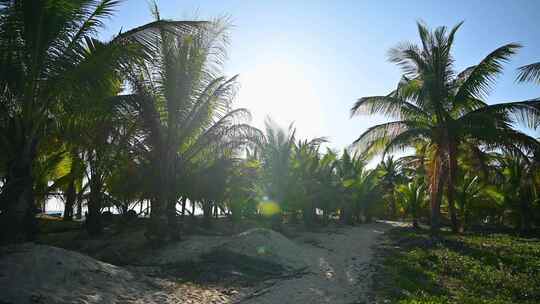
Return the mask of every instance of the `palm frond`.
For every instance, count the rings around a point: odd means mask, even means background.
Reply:
[[[518,72],[517,81],[522,82],[536,82],[540,83],[540,62],[535,63],[523,66],[518,69]]]
[[[409,119],[413,117],[420,119],[428,119],[430,116],[419,107],[411,103],[397,97],[387,96],[373,96],[360,98],[353,106],[350,111],[351,117],[360,114],[372,115],[375,114],[380,114],[398,119]]]
[[[474,124],[478,124],[478,121],[483,121],[487,124],[490,120],[494,124],[509,126],[512,122],[511,118],[513,117],[515,121],[522,123],[535,130],[540,124],[540,99],[532,99],[524,101],[495,104],[483,107],[468,113],[458,120],[461,122],[468,125]]]
[[[384,151],[390,142],[401,134],[409,130],[426,130],[421,134],[427,133],[428,126],[424,124],[414,121],[397,121],[377,125],[369,128],[353,142],[352,146],[361,151],[360,153],[365,153],[369,155]]]
[[[496,77],[503,71],[503,63],[508,61],[512,55],[516,54],[521,45],[514,43],[510,43],[498,48],[485,57],[478,65],[468,68],[466,73],[461,73],[462,77],[466,77],[460,85],[455,97],[455,101],[458,102],[470,98],[476,98],[480,99],[488,95],[494,82]]]

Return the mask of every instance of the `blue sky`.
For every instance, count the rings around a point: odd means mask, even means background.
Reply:
[[[227,75],[240,74],[240,89],[236,104],[250,109],[254,116],[254,124],[261,127],[265,116],[269,115],[282,125],[295,121],[299,135],[306,137],[329,136],[332,147],[342,148],[348,145],[369,126],[384,121],[383,117],[356,117],[349,120],[349,109],[358,97],[384,94],[394,88],[400,77],[400,70],[386,59],[388,49],[403,41],[417,41],[416,20],[422,20],[432,27],[443,25],[452,26],[461,20],[465,21],[456,38],[454,54],[458,71],[476,63],[492,50],[506,43],[519,42],[525,46],[506,67],[505,74],[498,80],[497,85],[488,99],[489,103],[527,99],[540,96],[540,86],[529,84],[518,84],[514,82],[517,66],[540,61],[540,1],[529,0],[493,1],[285,1],[278,0],[266,1],[215,1],[157,0],[163,18],[176,19],[209,19],[226,15],[230,17],[233,24],[229,57],[225,70]],[[108,38],[122,28],[126,30],[152,20],[146,0],[126,0],[120,7],[115,17],[109,21],[101,37]]]

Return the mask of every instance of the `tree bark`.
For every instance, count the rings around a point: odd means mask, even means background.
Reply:
[[[82,193],[81,192],[78,196],[77,201],[77,207],[76,216],[75,214],[76,219],[81,220],[82,218],[82,198],[80,197]]]
[[[168,220],[172,217],[168,215],[170,208],[170,183],[171,185],[170,175],[172,163],[171,154],[165,147],[164,143],[161,143],[156,149],[154,164],[159,164],[157,175],[159,183],[157,189],[156,196],[152,203],[150,217],[150,225],[146,236],[153,242],[159,244],[163,243],[167,240],[169,235],[168,230],[169,227]]]
[[[89,235],[93,236],[100,235],[103,231],[101,215],[102,203],[102,194],[103,184],[102,180],[101,171],[99,167],[99,157],[97,151],[94,151],[90,157],[90,162],[91,170],[89,183],[90,185],[90,190],[88,202],[88,216],[86,219],[86,227]]]
[[[185,216],[186,210],[186,204],[187,204],[186,202],[187,198],[185,197],[182,198],[181,207],[182,205],[181,214],[182,218],[186,217]]]
[[[443,189],[444,182],[442,176],[442,165],[440,157],[436,156],[434,167],[431,173],[430,180],[430,229],[431,233],[435,235],[439,233],[440,225],[440,206],[442,199]]]
[[[22,150],[21,156],[14,160],[10,166],[2,194],[0,198],[0,209],[2,212],[0,215],[0,244],[21,242],[33,240],[38,231],[37,222],[35,217],[36,213],[35,198],[34,199],[32,165],[35,154],[35,144]]]
[[[172,240],[180,240],[180,228],[178,224],[178,220],[176,210],[177,201],[173,201],[168,204],[167,216],[168,218],[168,234]]]
[[[418,229],[419,228],[418,217],[417,210],[418,212],[418,203],[415,198],[415,200],[414,205],[411,207],[412,223],[414,229]]]
[[[531,224],[530,215],[531,213],[530,208],[527,197],[522,197],[520,200],[520,233],[525,234],[529,233],[531,229]]]
[[[76,199],[76,193],[75,182],[73,178],[71,178],[67,189],[65,195],[65,200],[64,213],[63,220],[66,221],[72,221],[73,219],[73,209]]]
[[[448,168],[447,191],[447,197],[449,209],[451,220],[451,226],[452,232],[456,233],[459,232],[459,222],[457,216],[454,197],[455,195],[455,186],[457,174],[458,167],[457,160],[457,150],[454,145],[450,144],[448,151],[448,156],[449,164]]]
[[[212,203],[209,201],[203,201],[203,213],[204,225],[207,227],[209,227],[211,223],[212,211]]]

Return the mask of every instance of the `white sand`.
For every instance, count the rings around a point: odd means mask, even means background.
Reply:
[[[119,267],[98,261],[82,254],[54,247],[27,243],[20,245],[0,248],[0,302],[15,303],[116,303],[167,303],[163,286],[158,285],[158,281],[134,274]]]
[[[371,277],[371,273],[369,265],[372,257],[372,247],[378,242],[378,237],[393,226],[402,225],[398,223],[387,222],[362,225],[354,227],[345,227],[326,232],[312,233],[304,233],[295,241],[302,247],[301,254],[305,257],[305,261],[309,266],[309,273],[299,277],[270,281],[255,291],[251,298],[241,301],[241,303],[281,304],[294,303],[307,303],[311,304],[320,303],[368,303],[367,293]]]
[[[303,233],[291,240],[275,232],[262,229],[249,230],[235,237],[193,236],[184,241],[155,251],[141,260],[142,264],[163,265],[185,261],[197,260],[200,256],[216,250],[224,250],[282,265],[291,272],[302,269],[301,273],[265,281],[253,289],[248,290],[247,295],[239,303],[274,303],[278,304],[295,303],[363,303],[367,301],[366,297],[371,276],[369,265],[372,255],[371,247],[377,243],[378,237],[397,223],[378,223],[351,227],[328,229],[315,233]],[[222,289],[185,283],[181,284],[151,278],[94,259],[78,253],[43,245],[26,244],[13,247],[0,247],[0,303],[201,303],[232,303],[235,297],[231,297]]]

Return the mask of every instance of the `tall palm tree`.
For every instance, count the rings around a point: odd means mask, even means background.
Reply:
[[[457,152],[460,144],[467,142],[491,148],[516,144],[527,149],[538,149],[538,142],[529,136],[513,128],[515,115],[527,121],[531,127],[538,128],[540,113],[540,101],[536,100],[489,105],[482,99],[488,95],[496,77],[502,72],[503,64],[520,48],[518,44],[510,43],[496,49],[475,65],[458,74],[454,71],[454,60],[451,53],[455,35],[461,24],[456,25],[449,31],[443,26],[431,31],[422,23],[417,23],[421,44],[404,43],[390,50],[389,59],[401,67],[404,74],[396,89],[387,95],[360,98],[351,109],[351,115],[364,114],[382,114],[399,120],[374,126],[366,131],[353,143],[371,153],[380,152],[386,153],[412,146],[419,142],[428,141],[433,152],[428,165],[429,184],[431,207],[431,227],[435,233],[439,227],[439,212],[444,186],[446,185],[448,203],[451,214],[453,230],[457,230],[458,226],[454,205],[454,199],[457,165]]]
[[[225,49],[228,40],[226,23],[219,21],[197,23],[180,33],[161,28],[155,32],[151,57],[131,67],[129,79],[132,94],[119,96],[125,103],[133,105],[141,118],[144,131],[139,145],[149,163],[150,174],[153,178],[152,209],[152,223],[148,236],[157,241],[162,241],[169,236],[176,236],[175,219],[175,207],[181,193],[178,189],[180,184],[188,184],[180,180],[190,179],[190,168],[197,168],[196,164],[212,163],[223,155],[240,147],[259,136],[259,131],[245,123],[250,119],[250,113],[245,109],[232,109],[232,102],[235,95],[236,77],[228,78],[222,75],[222,64],[226,56]],[[154,15],[157,23],[161,22],[159,13],[156,8]]]

